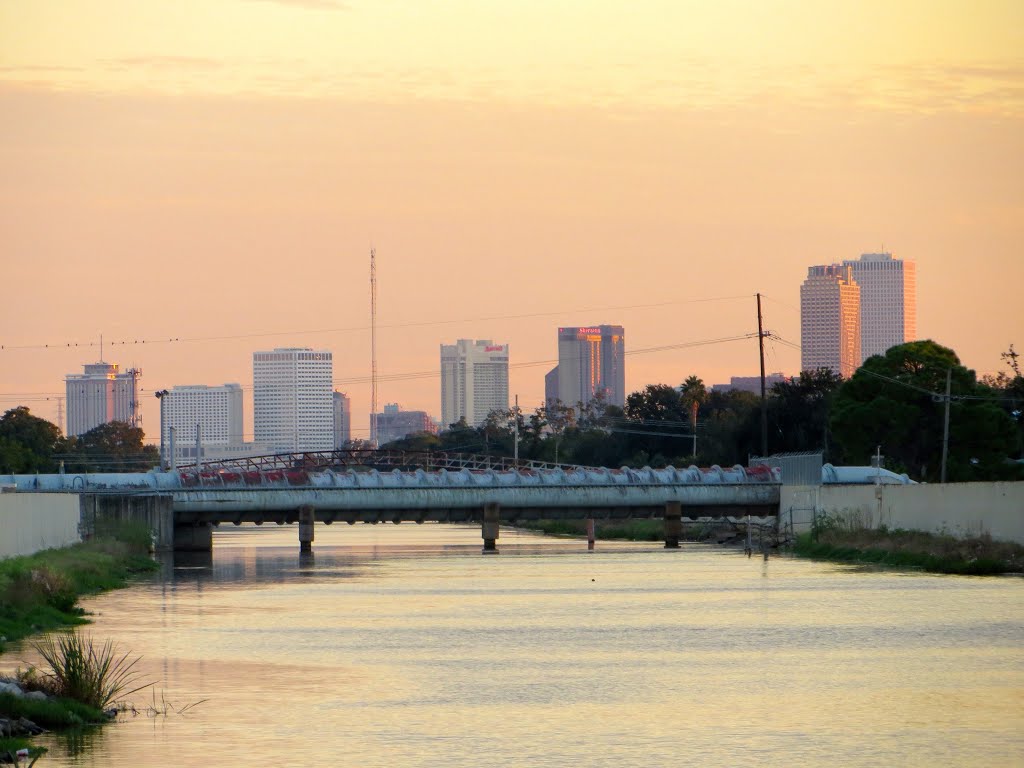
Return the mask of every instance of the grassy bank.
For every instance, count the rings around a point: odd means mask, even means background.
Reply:
[[[595,538],[603,540],[664,541],[664,522],[660,519],[631,519],[629,520],[595,520]],[[518,521],[515,527],[538,531],[548,535],[570,536],[575,537],[586,536],[586,522],[582,520],[540,520],[536,521]],[[707,525],[686,525],[683,529],[684,539],[692,541],[704,541],[712,538],[721,531],[721,526]]]
[[[6,644],[38,632],[84,623],[83,611],[77,606],[78,597],[123,586],[132,575],[157,569],[158,565],[149,557],[150,535],[144,525],[120,524],[103,531],[90,541],[64,548],[44,551],[28,556],[0,560],[0,639],[0,654]]]
[[[970,575],[993,575],[1024,572],[1024,546],[1009,542],[994,541],[987,535],[961,539],[949,535],[933,534],[915,531],[860,528],[825,524],[821,530],[799,536],[792,549],[798,556],[841,562],[873,564],[922,570],[935,573]]]

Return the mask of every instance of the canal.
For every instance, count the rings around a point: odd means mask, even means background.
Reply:
[[[138,711],[90,734],[42,739],[51,752],[37,765],[118,768],[146,766],[570,766],[1019,766],[1024,760],[1024,578],[985,579],[870,570],[784,558],[748,559],[741,552],[694,544],[669,552],[654,544],[600,542],[591,554],[583,543],[502,529],[499,556],[482,557],[479,526],[317,526],[314,558],[300,559],[293,527],[218,529],[211,558],[168,564],[160,578],[85,601],[96,620],[88,630],[142,656],[141,671],[155,686],[131,697]],[[4,655],[7,667],[33,658],[25,648]]]

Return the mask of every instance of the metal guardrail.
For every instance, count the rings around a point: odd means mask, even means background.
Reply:
[[[511,458],[465,453],[379,449],[338,449],[340,450],[263,455],[251,457],[201,462],[199,470],[205,472],[221,470],[257,472],[272,470],[329,470],[366,469],[389,470],[398,469],[406,471],[421,469],[426,471],[449,470],[463,470],[561,469],[567,470],[596,468],[531,460],[515,460]],[[175,470],[184,473],[195,472],[195,465],[183,464]]]

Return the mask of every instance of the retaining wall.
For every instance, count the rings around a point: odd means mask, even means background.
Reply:
[[[80,541],[79,524],[80,517],[79,500],[77,494],[59,493],[0,493],[0,558],[29,555],[41,550],[67,546]]]
[[[968,483],[901,485],[850,485],[782,486],[780,506],[780,526],[787,527],[791,525],[796,533],[809,530],[816,514],[853,516],[866,527],[884,526],[935,533],[947,533],[961,537],[989,533],[994,539],[1024,543],[1024,482],[995,482],[991,483]]]

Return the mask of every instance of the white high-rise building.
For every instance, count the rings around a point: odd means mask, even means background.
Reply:
[[[142,372],[134,368],[121,372],[117,364],[99,362],[85,365],[83,374],[69,374],[65,377],[67,409],[67,436],[79,436],[100,425],[113,421],[124,421],[135,427],[141,427],[141,411],[138,401],[138,381]]]
[[[170,428],[174,428],[176,449],[178,453],[188,445],[194,449],[198,424],[200,445],[203,449],[214,446],[240,445],[243,441],[244,428],[243,417],[243,396],[241,386],[235,382],[218,386],[196,385],[176,385],[161,397],[161,432],[164,445],[170,445]]]
[[[442,424],[444,429],[464,418],[469,426],[481,426],[491,411],[509,409],[508,365],[509,361],[509,344],[494,344],[491,340],[474,340],[460,339],[453,345],[441,345],[441,374]]]
[[[278,348],[270,351],[258,351],[253,354],[254,438],[257,443],[264,443],[279,452],[332,451],[334,443],[333,378],[332,352],[307,348]]]
[[[916,339],[917,331],[916,298],[916,265],[913,261],[894,259],[890,253],[865,253],[857,260],[844,260],[843,265],[852,268],[853,279],[860,288],[861,362],[874,355],[883,354],[890,348]]]
[[[851,267],[837,264],[808,267],[808,276],[801,287],[801,368],[807,372],[825,367],[846,378],[851,377],[861,363],[860,289],[853,278]]]

